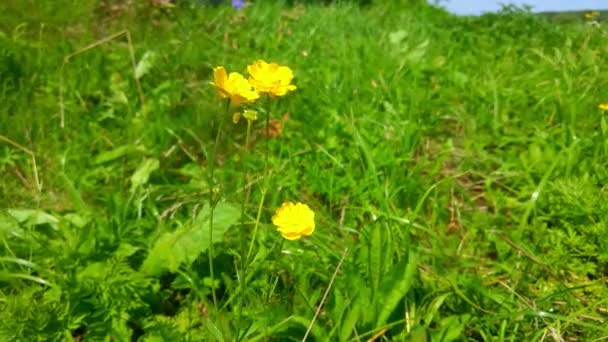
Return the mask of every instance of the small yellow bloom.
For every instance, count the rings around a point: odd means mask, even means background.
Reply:
[[[258,60],[253,64],[248,66],[249,81],[258,93],[267,93],[273,96],[283,96],[288,92],[296,89],[295,85],[291,84],[293,77],[293,72],[289,67],[280,65],[276,63],[268,63],[262,60]]]
[[[254,121],[257,120],[257,112],[254,110],[245,110],[242,115],[243,115],[244,118],[250,121]]]
[[[301,203],[285,202],[276,212],[272,219],[273,223],[284,238],[288,240],[296,240],[304,236],[310,236],[313,232],[315,228],[314,217],[314,212],[305,204]]]
[[[242,115],[243,114],[239,112],[235,112],[234,114],[233,112],[232,119],[233,123],[236,124],[239,122]]]
[[[250,83],[240,74],[236,72],[233,72],[228,75],[224,67],[220,66],[214,68],[214,82],[210,82],[210,84],[216,87],[218,91],[218,95],[223,98],[230,98],[231,103],[236,106],[237,106],[245,102],[251,102],[259,98],[259,94],[255,91]]]
[[[598,108],[604,111],[608,111],[608,103],[602,103],[598,105]]]
[[[237,112],[233,113],[232,120],[234,124],[237,124],[240,120],[241,116],[242,117],[249,121],[253,121],[257,120],[257,112],[254,110],[247,109],[242,112]]]

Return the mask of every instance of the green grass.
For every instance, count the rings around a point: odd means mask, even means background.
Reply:
[[[346,247],[348,251],[307,340],[312,341],[365,341],[378,333],[376,341],[485,341],[598,340],[608,336],[608,124],[597,104],[608,101],[607,30],[576,21],[558,25],[546,18],[515,10],[478,17],[456,17],[431,6],[395,3],[359,7],[349,5],[288,7],[262,0],[238,14],[228,7],[156,9],[142,4],[117,13],[98,8],[96,1],[57,1],[44,3],[10,0],[0,7],[0,341],[92,340],[125,341],[299,341],[303,338]],[[215,65],[245,73],[247,65],[260,58],[292,67],[298,90],[273,103],[272,118],[290,113],[279,136],[269,141],[270,178],[256,237],[253,232],[264,181],[265,140],[263,118],[254,123],[251,152],[244,153],[246,123],[232,124],[209,82]],[[285,242],[269,222],[276,208],[289,199],[307,203],[316,212],[316,231],[310,238]],[[126,28],[130,32],[138,65],[150,67],[140,79],[145,100],[140,102],[125,35],[64,60],[67,55]],[[209,275],[209,191],[216,185],[212,260],[216,282]],[[220,122],[225,121],[215,156],[215,184],[209,183],[209,158]],[[249,264],[243,259],[253,238],[253,255]],[[241,223],[240,206],[245,197],[245,216]]]

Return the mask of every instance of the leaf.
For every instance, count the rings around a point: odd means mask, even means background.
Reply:
[[[408,32],[403,30],[399,30],[389,33],[388,37],[391,44],[398,45],[402,43],[407,37],[408,36]]]
[[[225,339],[222,334],[218,327],[210,320],[208,318],[204,318],[206,324],[205,324],[210,333],[215,337],[216,341],[225,341]]]
[[[92,218],[87,214],[86,213],[82,214],[76,213],[69,213],[65,215],[64,214],[63,219],[78,228],[82,228],[84,227],[91,222]]]
[[[90,210],[82,198],[81,193],[77,188],[73,181],[64,173],[66,172],[60,172],[59,174],[60,178],[64,181],[65,185],[65,189],[67,193],[68,193],[74,209],[80,212],[86,213]],[[81,228],[85,225],[80,226],[74,223],[76,225]],[[67,216],[63,218],[69,219]]]
[[[134,173],[131,177],[131,183],[132,183],[130,191],[133,192],[138,188],[143,185],[145,185],[148,181],[150,174],[159,168],[159,160],[155,158],[147,158],[140,164]]]
[[[350,295],[355,296],[350,305],[350,309],[342,321],[339,336],[339,341],[347,341],[351,337],[357,326],[368,326],[374,324],[374,310],[370,310],[372,301],[372,292],[368,284],[366,279],[357,274],[351,274],[348,279],[348,283],[350,284]]]
[[[35,268],[37,264],[35,264],[30,261],[24,259],[12,257],[0,257],[0,263],[12,263],[25,267],[31,268]]]
[[[119,246],[115,253],[116,257],[121,258],[127,258],[131,256],[140,250],[140,248],[125,242],[124,242],[119,245]]]
[[[0,237],[17,236],[23,236],[23,229],[19,225],[16,219],[6,211],[0,211]]]
[[[137,151],[136,147],[132,145],[122,145],[112,150],[99,153],[93,160],[93,164],[96,165],[102,164],[122,157]]]
[[[189,264],[193,262],[199,255],[207,250],[210,244],[209,237],[210,233],[209,218],[210,212],[208,206],[205,206],[197,216],[192,224],[187,224],[178,228],[174,231],[165,233],[159,237],[142,266],[142,272],[151,275],[155,275],[160,274],[164,269],[173,272],[177,271],[180,265],[184,263]],[[213,244],[222,242],[225,233],[229,227],[237,222],[241,211],[235,206],[225,203],[219,203],[214,209],[213,232]]]
[[[455,341],[462,337],[462,333],[464,329],[464,324],[460,320],[459,316],[449,316],[440,322],[441,329],[433,334],[435,338],[431,339],[434,340],[444,341],[446,342]]]
[[[451,294],[452,293],[445,293],[434,298],[431,302],[424,317],[424,322],[428,324],[429,324],[434,321],[434,320],[440,316],[440,310],[442,306],[445,301]]]
[[[125,341],[132,340],[132,332],[128,324],[129,320],[122,317],[117,317],[119,318],[114,317],[111,324],[112,328],[111,330],[111,334],[108,339],[110,341]]]
[[[29,274],[21,273],[9,273],[4,271],[0,271],[0,283],[5,282],[12,282],[13,280],[16,282],[20,280],[25,280],[37,283],[42,285],[49,286],[54,286],[43,278],[37,276],[33,276]]]
[[[152,68],[157,58],[157,54],[156,53],[151,51],[147,51],[142,58],[138,63],[136,67],[135,74],[135,78],[139,79],[149,72]]]
[[[407,259],[401,262],[386,273],[387,275],[381,287],[381,292],[383,296],[383,300],[377,300],[376,302],[381,304],[381,306],[377,324],[379,326],[385,324],[391,314],[405,295],[409,292],[414,279],[416,268],[416,258],[414,253],[410,252]]]
[[[33,225],[40,225],[49,224],[52,228],[56,230],[59,219],[41,210],[33,209],[8,209],[9,216],[11,216],[21,224],[25,223]]]
[[[324,341],[328,335],[327,330],[326,332],[321,324],[314,324],[309,334],[308,339],[312,341]],[[297,316],[293,315],[294,316],[290,316],[290,322],[292,326],[301,326],[305,331],[308,327],[310,323],[310,319],[301,316]]]
[[[425,326],[423,325],[417,325],[415,326],[414,326],[409,335],[409,341],[430,341],[429,336],[429,335]]]
[[[339,341],[347,341],[350,337],[356,325],[359,320],[362,308],[365,307],[361,303],[360,297],[358,297],[349,310],[342,321],[340,326],[339,337]],[[362,302],[368,302],[367,300]]]
[[[429,40],[427,39],[411,50],[406,54],[405,59],[406,60],[411,64],[413,64],[420,63],[424,57],[426,53],[427,48],[429,44]]]
[[[372,293],[375,300],[377,297],[378,293],[377,293],[381,279],[382,275],[384,274],[382,258],[383,245],[381,228],[376,226],[371,228],[370,236],[369,255],[368,268],[369,266],[369,275],[371,279],[371,285]]]
[[[333,301],[331,306],[328,305],[329,303],[325,305],[328,318],[329,318],[334,322],[337,324],[333,326],[330,332],[328,337],[334,336],[339,327],[344,316],[348,309],[351,300],[347,300],[344,295],[339,288],[335,288],[332,292],[332,297]]]

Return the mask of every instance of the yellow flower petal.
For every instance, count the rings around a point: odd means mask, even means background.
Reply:
[[[213,69],[214,75],[215,85],[219,88],[224,88],[226,83],[227,78],[227,74],[225,69],[223,66],[219,66]]]
[[[240,112],[234,112],[232,116],[232,120],[233,124],[237,124],[239,121],[242,115]]]
[[[251,102],[259,98],[259,94],[255,90],[251,84],[241,74],[234,72],[227,75],[225,68],[221,66],[214,68],[214,82],[208,82],[217,88],[219,96],[223,98],[230,98],[231,103],[236,106],[237,106],[245,102]]]
[[[301,238],[301,235],[297,233],[293,232],[289,232],[285,233],[282,233],[282,235],[285,239],[290,240],[296,240]]]
[[[293,79],[293,72],[289,67],[280,65],[276,63],[268,63],[262,60],[258,60],[248,66],[249,81],[258,93],[267,93],[272,96],[283,96],[288,92],[297,89],[291,83]]]

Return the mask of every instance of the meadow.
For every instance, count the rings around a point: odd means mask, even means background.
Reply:
[[[164,1],[132,2],[85,0],[3,0],[0,10],[0,341],[599,341],[608,338],[608,66],[608,29],[600,18],[557,21],[513,7],[478,17],[457,17],[421,1],[403,0],[304,4],[260,0],[238,11],[229,5],[201,6],[182,0],[175,7]],[[258,59],[292,69],[294,90],[239,103],[217,84],[217,66],[247,77]],[[291,241],[277,230],[277,210],[287,202],[304,203],[314,214],[314,229]]]

